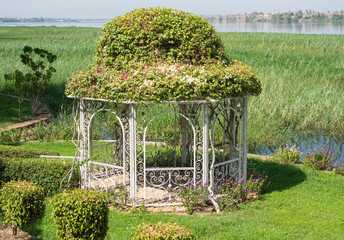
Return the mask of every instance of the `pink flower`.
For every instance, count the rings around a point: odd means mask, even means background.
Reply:
[[[146,66],[146,64],[143,64],[142,68],[145,68]]]
[[[141,41],[138,42],[140,45],[144,43]]]

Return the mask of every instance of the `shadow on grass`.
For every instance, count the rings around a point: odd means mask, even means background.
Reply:
[[[269,193],[275,191],[282,191],[288,189],[297,185],[301,183],[307,179],[306,174],[298,167],[294,165],[287,165],[276,162],[270,161],[263,161],[255,159],[248,159],[248,168],[252,170],[256,170],[259,172],[265,171],[265,173],[268,177],[268,181],[271,181],[268,185],[264,187],[264,193]]]

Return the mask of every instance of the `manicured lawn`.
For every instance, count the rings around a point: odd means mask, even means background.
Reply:
[[[267,171],[271,182],[265,189],[265,193],[259,200],[243,205],[234,211],[218,214],[201,214],[192,216],[184,215],[155,213],[133,214],[111,210],[109,217],[109,229],[106,239],[130,239],[138,225],[147,222],[175,222],[189,228],[201,239],[329,239],[343,239],[344,233],[344,177],[324,172],[320,172],[301,166],[288,166],[273,162],[262,162],[258,160],[249,159],[250,166],[258,169]],[[45,239],[56,239],[55,231],[51,214],[51,205],[47,201],[47,211],[43,222],[28,229],[32,235]]]
[[[24,147],[35,148],[45,150],[52,150],[56,151],[62,156],[74,156],[75,152],[75,145],[70,141],[62,141],[60,142],[27,142],[7,143],[0,143],[1,144]]]
[[[7,126],[21,122],[18,115],[19,110],[18,109],[18,103],[17,99],[0,96],[0,128],[7,127]],[[23,102],[21,105],[21,111],[22,121],[28,120],[32,117],[31,112],[31,108],[29,104],[30,103]]]

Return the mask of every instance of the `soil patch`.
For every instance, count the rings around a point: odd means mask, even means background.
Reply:
[[[12,235],[12,231],[11,227],[8,226],[3,224],[1,220],[0,222],[0,240],[41,240],[43,239],[33,237],[31,236],[27,233],[19,229],[18,228],[17,235],[15,236]]]

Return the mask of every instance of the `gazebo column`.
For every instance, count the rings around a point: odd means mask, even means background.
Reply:
[[[136,126],[137,122],[136,115],[136,109],[134,104],[130,104],[129,113],[129,129],[130,135],[129,133],[130,155],[130,197],[133,201],[133,204],[135,204],[135,198],[137,190],[136,189],[136,177],[137,179],[136,172]]]
[[[180,120],[181,138],[181,152],[182,162],[182,166],[186,166],[187,162],[187,128],[186,130],[187,124],[187,120],[183,117],[182,116]],[[186,104],[181,104],[179,105],[180,109],[180,113],[186,116]]]
[[[241,162],[242,162],[242,171],[240,168],[239,174],[240,174],[246,173],[246,174],[244,174],[245,184],[247,179],[247,124],[248,113],[247,115],[248,107],[248,98],[246,95],[243,100],[243,154]]]
[[[86,122],[87,116],[86,117],[87,111],[85,100],[81,99],[80,102],[80,123],[78,131],[79,135],[79,139],[80,143],[79,148],[79,157],[80,157],[79,161],[80,163],[87,159],[88,155],[88,143],[89,137],[87,131],[88,127]],[[88,173],[87,168],[87,164],[85,161],[84,164],[80,166],[81,182],[81,188],[83,188],[84,189],[87,185],[88,181],[87,177]]]
[[[209,179],[209,124],[208,107],[208,103],[204,103],[206,104],[203,104],[203,148],[202,146],[203,151],[202,156],[203,154],[203,183],[205,184]]]

